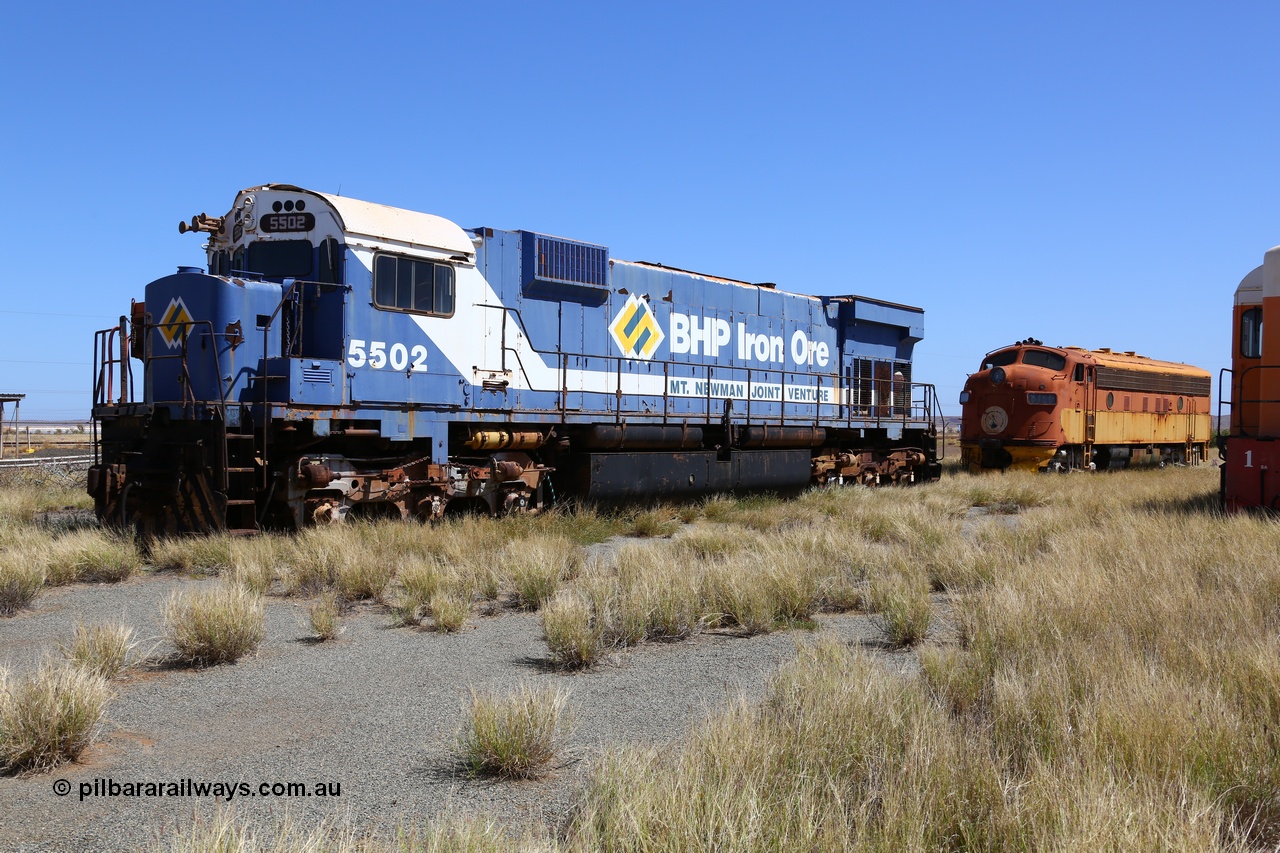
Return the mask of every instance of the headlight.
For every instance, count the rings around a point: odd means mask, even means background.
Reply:
[[[1002,367],[997,367],[992,369],[989,376],[991,381],[994,385],[1000,385],[1006,380],[1006,374]]]
[[[959,401],[961,404],[965,404],[969,402],[970,398],[970,392],[966,391],[962,391],[959,397]]]

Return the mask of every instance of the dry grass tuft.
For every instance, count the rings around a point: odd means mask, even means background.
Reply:
[[[21,552],[11,551],[0,552],[0,616],[8,616],[31,604],[41,591],[45,583],[45,568],[42,562],[25,559]]]
[[[219,808],[210,818],[197,812],[189,826],[180,831],[170,833],[166,839],[152,849],[158,853],[283,853],[369,853],[375,848],[373,844],[358,839],[348,830],[340,828],[326,821],[310,829],[303,828],[286,811],[272,833],[260,834],[249,823],[237,820],[232,809]]]
[[[644,639],[671,641],[689,637],[701,631],[708,620],[704,618],[709,608],[700,585],[701,574],[676,558],[678,544],[664,539],[628,543],[614,552],[610,582],[597,581],[593,596],[599,602],[596,606],[606,641],[619,646],[633,645]]]
[[[211,853],[415,853],[520,853],[524,851],[551,851],[558,849],[544,825],[533,823],[516,829],[476,816],[446,814],[431,820],[424,826],[397,826],[391,834],[358,835],[337,819],[327,818],[308,829],[286,811],[273,828],[265,833],[257,830],[246,820],[238,819],[232,809],[219,809],[210,818],[197,813],[188,828],[169,834],[151,849],[156,853],[191,853],[196,850]]]
[[[336,566],[334,574],[334,586],[343,598],[350,601],[370,600],[381,601],[388,586],[394,577],[396,570],[395,564],[380,553],[365,553],[362,558]]]
[[[209,534],[171,537],[159,539],[152,543],[150,550],[150,560],[155,569],[197,575],[217,575],[235,565],[231,538],[225,535]]]
[[[108,680],[113,679],[129,665],[129,656],[136,644],[133,640],[134,628],[121,624],[104,624],[88,626],[77,622],[71,645],[61,649],[68,661]]]
[[[419,626],[423,617],[423,611],[426,605],[402,592],[390,600],[388,605],[392,620],[392,627]]]
[[[1000,849],[1006,816],[995,762],[940,711],[923,700],[910,682],[884,672],[862,654],[849,653],[830,641],[803,648],[798,659],[774,677],[765,702],[760,707],[735,706],[693,729],[681,749],[626,749],[606,757],[598,768],[569,834],[586,849],[610,846],[616,838],[632,849],[887,849]]]
[[[599,659],[602,653],[603,628],[590,603],[584,596],[575,592],[563,591],[542,608],[541,619],[544,636],[556,665],[568,669],[579,669],[591,666]]]
[[[395,577],[399,584],[399,592],[392,597],[392,610],[398,625],[415,625],[420,622],[422,610],[428,608],[431,601],[441,594],[451,593],[463,599],[463,581],[456,572],[443,565],[440,558],[410,554],[401,558]]]
[[[468,618],[471,614],[470,601],[453,592],[439,591],[433,595],[428,603],[428,608],[436,630],[441,633],[452,633],[460,631],[465,625]]]
[[[574,579],[581,569],[583,561],[581,548],[570,539],[556,535],[539,535],[511,542],[502,550],[501,563],[510,573],[519,606],[531,610],[536,610],[552,597],[563,582]]]
[[[131,537],[100,530],[77,530],[49,540],[36,546],[36,552],[30,554],[34,559],[42,560],[46,568],[46,582],[50,585],[62,585],[75,582],[118,582],[126,579],[141,566],[141,558]]]
[[[45,664],[24,678],[13,680],[0,669],[0,768],[7,770],[44,770],[76,759],[92,740],[112,695],[106,679],[79,666],[60,666]]]
[[[448,587],[453,579],[453,573],[436,559],[410,556],[402,561],[396,574],[405,594],[413,600],[421,604],[427,603],[439,591]]]
[[[281,559],[277,572],[287,595],[313,596],[332,586],[341,566],[351,563],[362,558],[363,550],[358,533],[343,526],[306,529],[292,540],[288,551],[280,555]]]
[[[308,607],[309,626],[318,640],[323,642],[335,639],[343,631],[342,618],[344,606],[343,602],[336,593],[330,591],[324,593]]]
[[[472,691],[468,718],[458,740],[458,748],[464,762],[476,774],[494,775],[500,778],[533,778],[543,773],[568,735],[570,723],[566,691],[549,689],[535,690],[523,685],[515,694],[507,696]]]
[[[233,662],[256,648],[265,636],[265,613],[261,598],[239,587],[227,585],[219,585],[212,588],[173,594],[168,601],[165,610],[165,635],[176,646],[181,659],[199,666]]]
[[[770,632],[775,627],[775,616],[768,592],[764,584],[737,565],[717,565],[710,568],[703,576],[703,595],[708,606],[713,611],[716,624],[733,626],[750,635]]]
[[[286,562],[285,555],[291,546],[290,542],[282,537],[272,536],[256,536],[243,539],[233,539],[230,546],[231,564],[225,575],[227,580],[259,595],[266,595],[271,589],[277,578],[277,567]]]
[[[877,624],[888,642],[897,647],[903,647],[915,644],[924,638],[932,620],[932,609],[927,586],[915,577],[894,573],[875,577],[870,581],[869,602],[870,608],[877,613]]]
[[[681,519],[670,507],[660,506],[655,508],[638,512],[631,523],[630,533],[638,537],[668,537],[675,533],[681,526]]]

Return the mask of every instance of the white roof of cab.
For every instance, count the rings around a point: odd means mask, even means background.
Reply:
[[[237,197],[237,202],[247,194],[265,191],[295,193],[304,193],[321,198],[331,206],[344,233],[378,241],[460,255],[472,260],[476,248],[465,231],[453,222],[442,217],[306,189],[290,184],[267,184],[243,190]]]
[[[461,227],[442,217],[325,193],[314,192],[330,203],[341,218],[344,232],[373,238],[446,251],[471,258],[475,252],[474,244]]]
[[[1235,305],[1258,305],[1262,304],[1263,288],[1263,266],[1258,266],[1242,279],[1235,292]]]

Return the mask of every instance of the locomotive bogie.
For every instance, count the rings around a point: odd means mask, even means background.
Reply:
[[[727,489],[782,489],[840,480],[907,482],[938,476],[933,387],[910,381],[913,346],[924,334],[921,310],[858,296],[818,297],[657,265],[611,259],[605,247],[522,231],[464,230],[447,220],[281,185],[244,190],[225,217],[200,219],[192,227],[209,235],[209,271],[185,269],[151,283],[131,322],[100,334],[101,351],[126,338],[143,365],[142,402],[96,389],[94,413],[104,432],[92,485],[102,517],[164,530],[255,529],[265,524],[295,527],[367,515],[431,519],[463,506],[491,512],[535,511],[567,495],[606,499],[691,494]],[[162,459],[164,447],[186,428],[201,437],[200,459]],[[198,480],[212,507],[193,515],[177,497],[173,482]],[[103,356],[97,363],[99,376],[128,375],[127,364]],[[120,505],[125,488],[142,498]]]

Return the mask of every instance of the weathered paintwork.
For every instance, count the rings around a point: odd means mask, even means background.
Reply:
[[[962,396],[961,446],[963,459],[970,470],[1044,470],[1048,468],[1121,467],[1133,464],[1197,461],[1203,458],[1210,435],[1210,377],[1206,371],[1180,363],[1159,361],[1134,354],[1072,347],[1058,348],[1022,342],[987,354],[981,369],[968,378]]]

